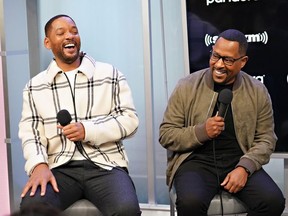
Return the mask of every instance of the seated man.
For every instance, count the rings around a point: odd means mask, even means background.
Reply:
[[[96,61],[84,53],[80,52],[81,42],[77,27],[73,19],[66,15],[58,15],[53,17],[46,23],[44,44],[46,48],[52,50],[54,57],[47,69],[31,79],[26,86],[23,92],[23,107],[22,116],[19,126],[19,136],[22,140],[24,156],[26,160],[25,169],[29,177],[21,195],[22,199],[21,208],[36,202],[47,203],[62,210],[67,208],[76,201],[83,198],[88,200],[92,203],[105,215],[115,215],[132,216],[141,215],[140,209],[134,185],[128,173],[128,160],[122,140],[131,136],[136,132],[139,122],[133,102],[131,91],[123,74],[111,65]]]
[[[263,170],[262,165],[267,164],[274,149],[277,138],[274,132],[274,123],[271,99],[265,86],[259,81],[241,70],[248,60],[246,53],[249,44],[244,34],[237,30],[230,29],[220,33],[212,50],[208,68],[197,71],[180,80],[169,100],[160,129],[159,141],[163,147],[173,152],[168,159],[167,182],[170,188],[174,185],[177,196],[176,205],[178,216],[190,216],[192,211],[194,216],[206,215],[210,203],[214,196],[221,189],[225,190],[244,202],[248,209],[248,215],[267,216],[280,216],[285,207],[285,200],[281,191],[268,174]]]

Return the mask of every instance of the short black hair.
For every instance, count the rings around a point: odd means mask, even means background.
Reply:
[[[243,55],[247,55],[246,54],[248,47],[248,43],[247,39],[244,34],[240,31],[235,29],[229,29],[224,31],[219,34],[217,39],[216,41],[221,37],[227,40],[231,41],[235,41],[239,43],[239,53]]]
[[[65,14],[61,14],[57,15],[49,19],[47,23],[46,22],[44,29],[46,38],[48,35],[48,33],[50,29],[51,25],[53,22],[55,20],[61,17],[66,17],[70,18],[75,24],[75,21],[69,16]]]

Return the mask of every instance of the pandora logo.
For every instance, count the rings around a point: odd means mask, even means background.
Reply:
[[[210,4],[217,3],[217,4],[222,3],[231,3],[244,2],[257,1],[259,0],[206,0],[206,3],[208,7]]]

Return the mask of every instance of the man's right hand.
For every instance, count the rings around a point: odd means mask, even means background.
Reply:
[[[41,188],[41,196],[44,196],[46,192],[46,189],[47,183],[51,183],[52,187],[53,187],[54,191],[59,192],[59,191],[56,180],[53,174],[46,163],[41,163],[36,166],[33,171],[21,194],[22,199],[31,188],[30,196],[34,196],[36,191],[39,185]]]
[[[206,131],[210,139],[211,137],[211,139],[215,138],[220,135],[220,134],[224,129],[225,125],[224,122],[224,118],[223,118],[219,116],[213,116],[215,117],[208,118],[206,121]]]

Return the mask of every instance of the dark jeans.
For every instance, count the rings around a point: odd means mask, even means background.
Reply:
[[[190,216],[193,211],[193,216],[202,216],[207,215],[207,211],[211,201],[214,196],[219,190],[219,182],[221,183],[224,179],[228,172],[230,172],[233,167],[223,172],[226,163],[221,164],[218,160],[218,171],[219,181],[215,169],[215,166],[211,166],[211,164],[203,163],[191,160],[182,164],[176,173],[174,180],[174,186],[176,190],[177,197],[176,204],[178,216]],[[252,176],[250,176],[244,188],[240,192],[233,194],[245,203],[249,209],[247,214],[250,216],[280,216],[285,207],[285,199],[281,191],[269,175],[262,169],[258,171],[254,172]]]
[[[40,187],[38,187],[36,194],[32,197],[29,196],[30,190],[22,200],[21,204],[21,208],[35,202],[48,203],[63,210],[67,208],[77,200],[84,198],[91,202],[101,211],[103,215],[121,215],[125,216],[130,215],[132,216],[141,215],[141,213],[134,185],[130,177],[125,169],[119,168],[113,168],[111,171],[103,169],[95,165],[88,161],[72,161],[67,164],[53,169],[52,170],[57,182],[60,193],[55,193],[50,184],[47,185],[46,195],[42,197],[40,195]]]

